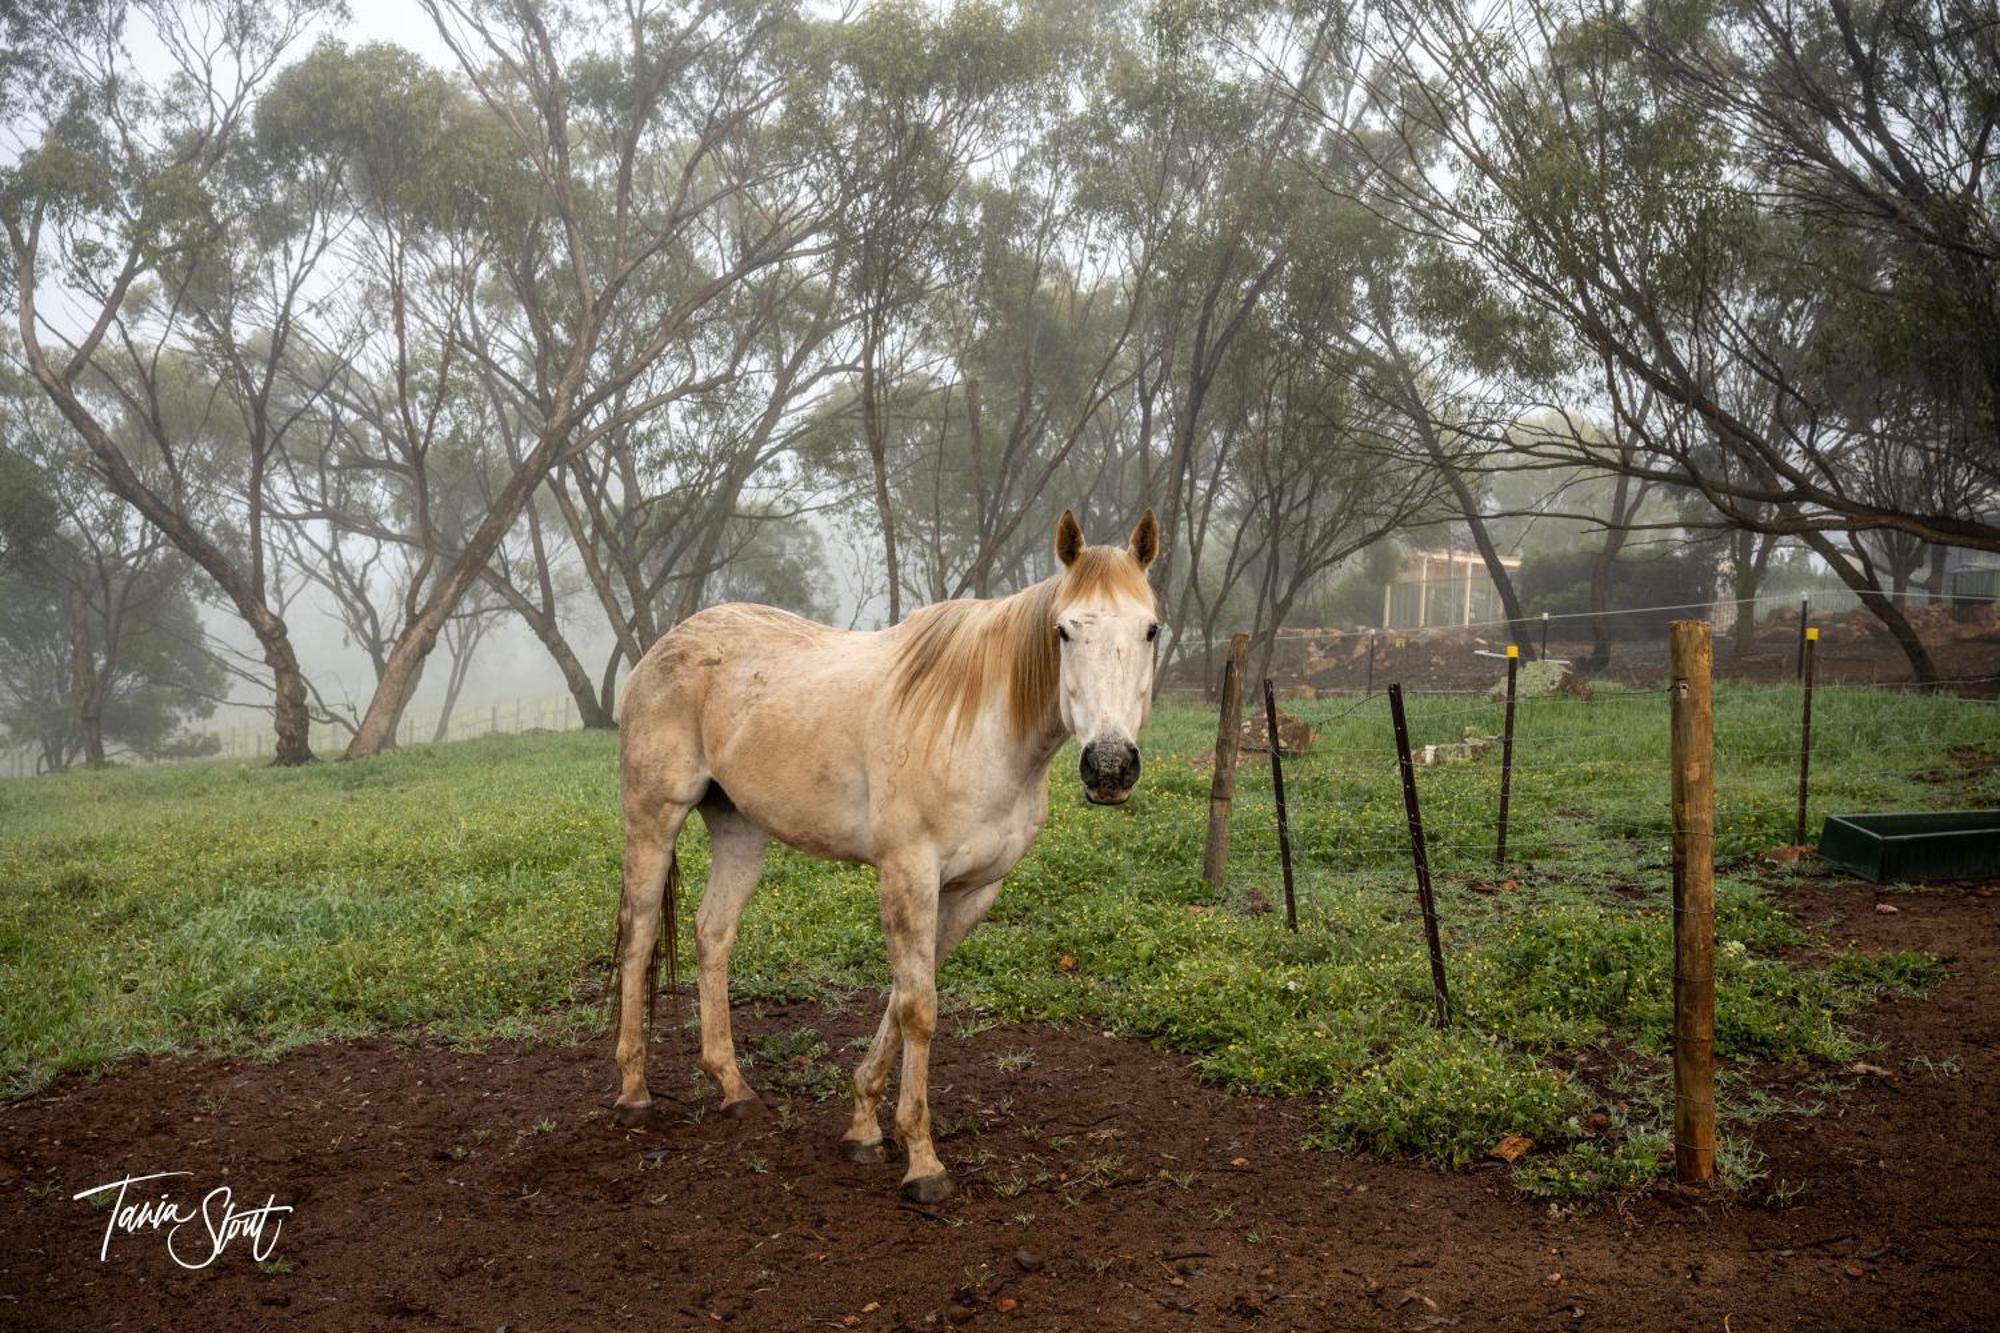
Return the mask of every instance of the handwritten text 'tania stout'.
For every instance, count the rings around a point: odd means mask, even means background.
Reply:
[[[203,1196],[198,1205],[184,1206],[174,1200],[169,1190],[148,1183],[186,1176],[191,1172],[165,1172],[123,1178],[76,1193],[78,1201],[116,1190],[100,1249],[100,1261],[107,1260],[112,1239],[118,1235],[165,1231],[166,1248],[173,1261],[188,1270],[204,1269],[218,1259],[232,1241],[249,1238],[253,1258],[260,1262],[268,1258],[275,1247],[284,1219],[294,1208],[277,1204],[271,1195],[262,1206],[238,1208],[230,1186],[219,1186]]]

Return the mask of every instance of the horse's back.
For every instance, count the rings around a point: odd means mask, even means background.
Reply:
[[[768,833],[807,850],[844,858],[863,858],[869,725],[891,671],[893,648],[880,633],[840,631],[774,607],[735,603],[708,608],[687,619],[653,645],[628,682],[620,720],[626,784],[691,789],[695,779],[720,784],[739,811]]]

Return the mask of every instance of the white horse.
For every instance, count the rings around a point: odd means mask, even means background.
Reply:
[[[711,835],[711,870],[696,918],[702,1060],[730,1115],[755,1114],[763,1105],[736,1065],[726,974],[740,916],[758,882],[769,838],[821,857],[875,865],[893,986],[879,1030],[853,1076],[854,1114],[841,1146],[850,1160],[879,1162],[885,1155],[877,1109],[897,1047],[904,1052],[895,1130],[908,1160],[901,1191],[912,1202],[939,1202],[954,1188],[933,1148],[927,1101],[927,1056],[936,1021],[935,970],[994,904],[1002,879],[1028,851],[1048,814],[1048,766],[1068,735],[1081,741],[1080,778],[1091,802],[1122,804],[1140,776],[1137,740],[1149,714],[1158,628],[1155,601],[1144,572],[1158,551],[1158,523],[1148,509],[1123,547],[1087,547],[1074,514],[1064,512],[1054,537],[1059,573],[1009,598],[940,602],[883,632],[841,632],[771,608],[731,603],[693,615],[657,642],[631,674],[621,712],[621,800],[625,824],[624,887],[616,952],[617,1122],[637,1124],[650,1112],[646,1030],[664,901],[668,943],[674,938],[675,840],[689,811],[699,810]]]

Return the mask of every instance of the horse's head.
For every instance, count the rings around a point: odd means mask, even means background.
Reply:
[[[1056,596],[1053,632],[1060,642],[1060,714],[1065,728],[1081,742],[1080,775],[1088,800],[1112,806],[1126,801],[1141,774],[1137,738],[1149,715],[1159,628],[1155,598],[1144,573],[1158,552],[1159,528],[1150,508],[1133,529],[1127,547],[1087,547],[1077,518],[1067,509],[1056,527],[1055,547],[1063,572]]]

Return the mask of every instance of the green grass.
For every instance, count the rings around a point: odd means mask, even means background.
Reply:
[[[1608,692],[1595,701],[1523,704],[1514,779],[1511,888],[1491,872],[1498,757],[1419,773],[1457,1022],[1432,1030],[1430,985],[1384,700],[1290,704],[1323,734],[1286,772],[1299,865],[1300,934],[1283,930],[1277,865],[1267,768],[1255,756],[1240,769],[1230,892],[1215,898],[1197,879],[1210,777],[1190,762],[1212,741],[1212,714],[1165,706],[1146,740],[1146,781],[1124,809],[1088,808],[1060,757],[1049,824],[992,915],[943,972],[948,1003],[996,1017],[1090,1023],[1191,1055],[1201,1075],[1226,1087],[1314,1098],[1319,1142],[1461,1165],[1510,1132],[1569,1147],[1522,1170],[1522,1186],[1557,1199],[1628,1187],[1658,1169],[1659,1101],[1627,1095],[1661,1071],[1670,1025],[1666,704],[1656,693]],[[574,1036],[598,1029],[619,878],[613,737],[578,733],[497,738],[415,749],[366,763],[282,771],[222,762],[0,783],[0,1089],[13,1096],[136,1052],[276,1052],[296,1044],[390,1030],[449,1040]],[[1851,1061],[1863,1048],[1847,1020],[1883,993],[1919,993],[1940,974],[1929,958],[1849,955],[1800,962],[1804,933],[1776,904],[1750,854],[1792,841],[1797,695],[1787,688],[1726,687],[1718,697],[1719,1049],[1727,1060]],[[1946,746],[2000,749],[2000,707],[1942,698],[1829,689],[1816,705],[1813,812],[1957,807],[2000,800],[1994,777],[1938,783],[1911,775],[1948,766]],[[738,998],[813,998],[880,986],[886,975],[871,873],[777,851],[744,925],[734,974]],[[1499,708],[1462,695],[1410,701],[1417,745],[1499,729]],[[777,1046],[752,1052],[764,1075],[797,1080],[819,1061]],[[706,852],[696,820],[681,845],[689,885],[700,885]],[[1590,1113],[1623,1100],[1651,1109],[1593,1131]]]

